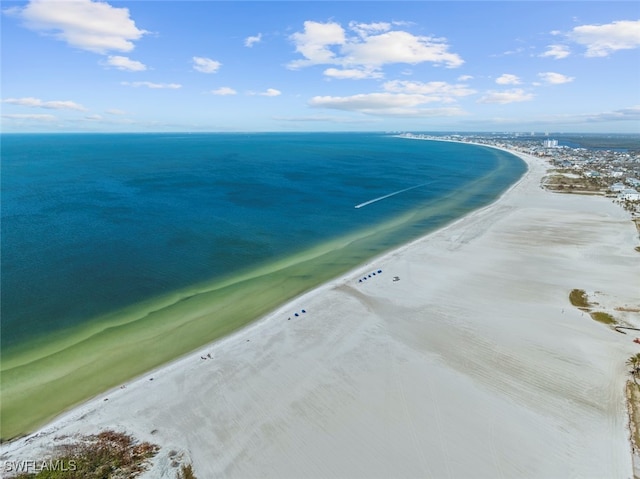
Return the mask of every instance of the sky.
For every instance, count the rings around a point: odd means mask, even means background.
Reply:
[[[0,132],[242,132],[265,131],[439,131],[640,133],[640,2],[632,1],[233,1],[184,1],[4,0],[0,7],[1,49]]]

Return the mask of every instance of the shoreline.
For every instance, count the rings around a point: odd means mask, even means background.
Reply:
[[[153,298],[93,319],[81,325],[32,342],[21,349],[3,350],[2,367],[2,443],[35,430],[64,412],[113,387],[117,387],[223,337],[263,317],[294,298],[350,271],[355,267],[417,237],[457,219],[467,211],[494,200],[501,190],[510,186],[526,167],[519,159],[501,154],[493,174],[481,175],[455,194],[432,201],[328,241],[322,242],[225,277],[200,283]],[[420,151],[422,146],[414,144],[408,149]],[[476,152],[487,156],[487,148]],[[393,143],[403,143],[394,137]]]
[[[123,429],[140,439],[158,443],[162,449],[147,477],[175,477],[168,451],[175,449],[200,477],[265,475],[275,477],[355,476],[490,476],[555,477],[597,477],[603,473],[630,476],[631,453],[624,454],[626,416],[618,409],[624,396],[624,361],[635,349],[629,337],[619,337],[570,306],[567,293],[574,287],[596,292],[603,307],[630,305],[635,298],[632,281],[639,268],[637,254],[631,249],[625,262],[617,258],[632,241],[630,231],[623,231],[624,211],[601,198],[555,198],[540,188],[545,161],[505,149],[528,163],[528,171],[495,201],[296,298],[243,329],[132,381],[123,389],[115,388],[69,411],[35,433],[2,445],[3,458],[33,459],[59,434],[94,433],[103,428]],[[380,269],[382,273],[360,284],[357,278]],[[451,460],[461,449],[468,452],[458,465]],[[589,391],[575,391],[565,383],[573,382]],[[168,400],[160,409],[153,396]],[[536,464],[542,453],[550,460]],[[626,312],[625,321],[637,320]]]

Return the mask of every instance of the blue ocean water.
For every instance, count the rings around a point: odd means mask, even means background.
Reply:
[[[525,164],[511,154],[491,148],[457,143],[409,140],[378,133],[268,133],[260,134],[48,134],[1,135],[2,174],[1,301],[2,349],[77,325],[103,314],[201,282],[226,277],[306,250],[408,215],[414,219],[401,221],[391,235],[386,235],[355,259],[353,264],[414,239],[494,199],[525,172]]]

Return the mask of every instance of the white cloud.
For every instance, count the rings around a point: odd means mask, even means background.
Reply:
[[[132,60],[127,57],[121,56],[108,56],[106,63],[106,65],[122,70],[131,71],[144,71],[148,68],[144,64],[138,61]]]
[[[245,39],[245,46],[247,47],[251,47],[255,44],[261,42],[262,37],[262,33],[258,33],[258,35],[254,36],[250,36]]]
[[[34,107],[41,107],[43,103],[42,100],[36,98],[30,97],[24,97],[26,98],[20,98],[18,99],[14,98],[10,98],[2,100],[3,103],[5,103],[23,106]]]
[[[85,117],[86,120],[95,121],[100,121],[104,118],[100,115],[98,114],[95,114],[86,116]]]
[[[494,57],[507,56],[516,55],[520,55],[526,50],[522,47],[520,47],[513,50],[505,51],[503,53],[499,54],[494,54],[490,56]]]
[[[351,69],[343,69],[329,68],[324,71],[324,75],[331,78],[340,79],[371,79],[382,78],[383,74],[379,71],[372,69],[359,69],[355,68]]]
[[[208,58],[202,57],[194,57],[192,58],[194,70],[204,73],[215,73],[221,67],[221,63],[217,61]]]
[[[336,22],[322,23],[305,21],[303,32],[294,33],[290,38],[296,46],[296,51],[305,58],[289,62],[288,67],[294,69],[314,65],[326,64],[342,66],[348,72],[341,75],[353,77],[353,70],[370,71],[382,69],[383,65],[397,63],[416,64],[428,62],[452,68],[460,66],[465,62],[457,55],[448,51],[449,46],[444,39],[426,36],[416,36],[403,30],[391,30],[392,26],[387,23],[363,24],[351,22],[348,27],[358,35],[348,37],[344,28]],[[336,76],[340,75],[337,70],[329,70]]]
[[[156,83],[145,81],[140,81],[138,82],[121,82],[122,85],[136,87],[146,87],[152,89],[181,89],[182,85],[174,83],[166,84],[168,83]]]
[[[360,111],[367,110],[381,110],[400,107],[413,107],[424,103],[424,96],[417,94],[376,93],[375,93],[359,94],[344,97],[324,96],[316,96],[311,99],[309,103],[312,106],[320,106],[328,108]]]
[[[547,129],[564,130],[576,128],[580,129],[585,127],[585,125],[601,123],[622,122],[626,121],[635,122],[640,121],[640,105],[607,112],[584,114],[549,114],[532,118],[496,118],[486,119],[480,124],[474,124],[478,127],[486,127],[488,123],[502,124],[500,125],[509,124],[513,128],[514,125],[521,125],[521,127],[530,130],[543,126]]]
[[[272,88],[268,88],[266,91],[259,93],[259,95],[264,96],[273,97],[281,95],[281,91]]]
[[[359,118],[332,116],[306,116],[286,117],[276,116],[271,118],[275,120],[299,123],[302,122],[326,122],[337,123],[360,124],[364,124],[377,123],[379,120],[371,118],[365,118],[367,119]]]
[[[458,67],[464,63],[460,56],[448,52],[448,46],[443,40],[431,37],[421,36],[415,36],[405,31],[390,31],[377,35],[369,36],[359,42],[350,42],[343,46],[344,62],[348,64],[358,64],[379,67],[385,64],[394,63],[401,63],[416,64],[426,62],[432,62],[438,64],[443,64],[448,67]]]
[[[629,120],[636,121],[640,121],[640,106],[631,107],[617,110],[610,112],[605,112],[597,114],[589,115],[587,117],[587,122],[619,121],[624,121]]]
[[[349,23],[349,28],[363,38],[373,34],[389,31],[391,28],[391,24],[386,22],[381,22],[366,24],[353,21]]]
[[[110,109],[106,110],[106,113],[113,115],[125,115],[128,113],[123,110],[117,109]]]
[[[547,50],[539,56],[542,57],[551,57],[555,59],[562,59],[568,57],[570,54],[570,50],[567,46],[563,45],[556,44],[554,45],[549,45]]]
[[[497,78],[495,82],[498,84],[503,85],[516,85],[521,83],[521,81],[519,77],[515,75],[511,74],[504,74]]]
[[[390,93],[371,93],[369,94],[360,94],[344,97],[320,96],[313,97],[309,102],[309,106],[357,112],[370,115],[385,116],[420,117],[447,116],[456,116],[466,114],[458,107],[446,108],[420,108],[421,105],[430,101],[426,96],[418,94]]]
[[[405,81],[395,80],[384,83],[383,88],[388,92],[412,94],[416,94],[423,95],[423,102],[438,102],[449,103],[454,102],[456,98],[470,95],[477,92],[463,85],[459,84],[449,84],[445,82],[428,82],[426,83],[414,81]]]
[[[127,8],[116,8],[105,2],[94,2],[90,0],[57,1],[45,0],[31,0],[24,8],[17,7],[10,9],[9,13],[17,16],[23,20],[26,27],[32,30],[48,34],[77,48],[103,54],[113,50],[126,52],[130,51],[135,47],[133,41],[138,40],[147,32],[136,27],[135,22],[131,19]]]
[[[636,21],[618,21],[603,25],[584,25],[576,27],[569,33],[568,37],[575,42],[586,47],[586,57],[605,57],[616,51],[626,49],[632,49],[640,47],[640,20]]]
[[[48,122],[55,121],[58,119],[54,115],[46,114],[3,114],[2,117],[3,118],[15,120],[30,120],[41,121]]]
[[[562,74],[553,72],[545,72],[537,74],[545,83],[550,84],[561,84],[568,83],[572,82],[575,78],[566,76]]]
[[[441,116],[457,116],[467,114],[458,106],[451,107],[426,108],[425,105],[432,103],[455,103],[459,98],[474,94],[475,91],[462,84],[451,84],[444,82],[427,82],[394,80],[385,82],[382,86],[383,92],[366,93],[347,96],[317,96],[308,101],[309,106],[362,113],[367,115],[415,118]]]
[[[468,81],[474,78],[473,76],[469,75],[462,75],[458,77],[457,80],[462,82],[467,81]]]
[[[219,88],[211,91],[212,94],[222,96],[236,95],[238,93],[233,88],[227,87],[221,87]]]
[[[528,93],[521,89],[512,89],[514,90],[500,91],[502,92],[494,91],[490,91],[484,96],[478,100],[478,103],[489,104],[505,104],[517,102],[529,101],[534,98],[533,94]]]
[[[72,101],[46,101],[48,102],[43,102],[42,106],[43,108],[61,110],[69,110],[86,111],[85,107],[79,104]]]
[[[4,103],[22,106],[43,108],[47,109],[84,111],[88,110],[80,104],[70,101],[42,101],[41,99],[30,97],[24,98],[10,98],[1,101]]]
[[[341,45],[346,42],[345,31],[339,24],[333,22],[327,23],[322,23],[310,21],[304,21],[304,33],[296,32],[290,37],[296,46],[296,51],[304,56],[305,60],[296,60],[289,63],[289,67],[294,69],[310,65],[323,64],[331,64],[336,63],[335,54],[328,48],[333,45]]]

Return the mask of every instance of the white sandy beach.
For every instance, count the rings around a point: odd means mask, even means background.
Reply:
[[[634,250],[639,236],[626,211],[604,198],[549,193],[539,186],[547,165],[541,160],[526,156],[531,168],[523,179],[494,204],[293,301],[250,327],[70,411],[34,435],[2,446],[2,460],[34,460],[56,442],[54,438],[77,433],[91,434],[110,427],[162,446],[145,478],[175,478],[177,469],[172,461],[192,462],[197,478],[544,478],[631,478],[633,474],[624,391],[627,358],[640,350],[632,335],[618,334],[571,305],[567,296],[574,287],[586,290],[601,310],[640,328],[639,313],[615,311],[615,307],[640,308],[640,254]],[[357,281],[378,269],[383,273]]]

